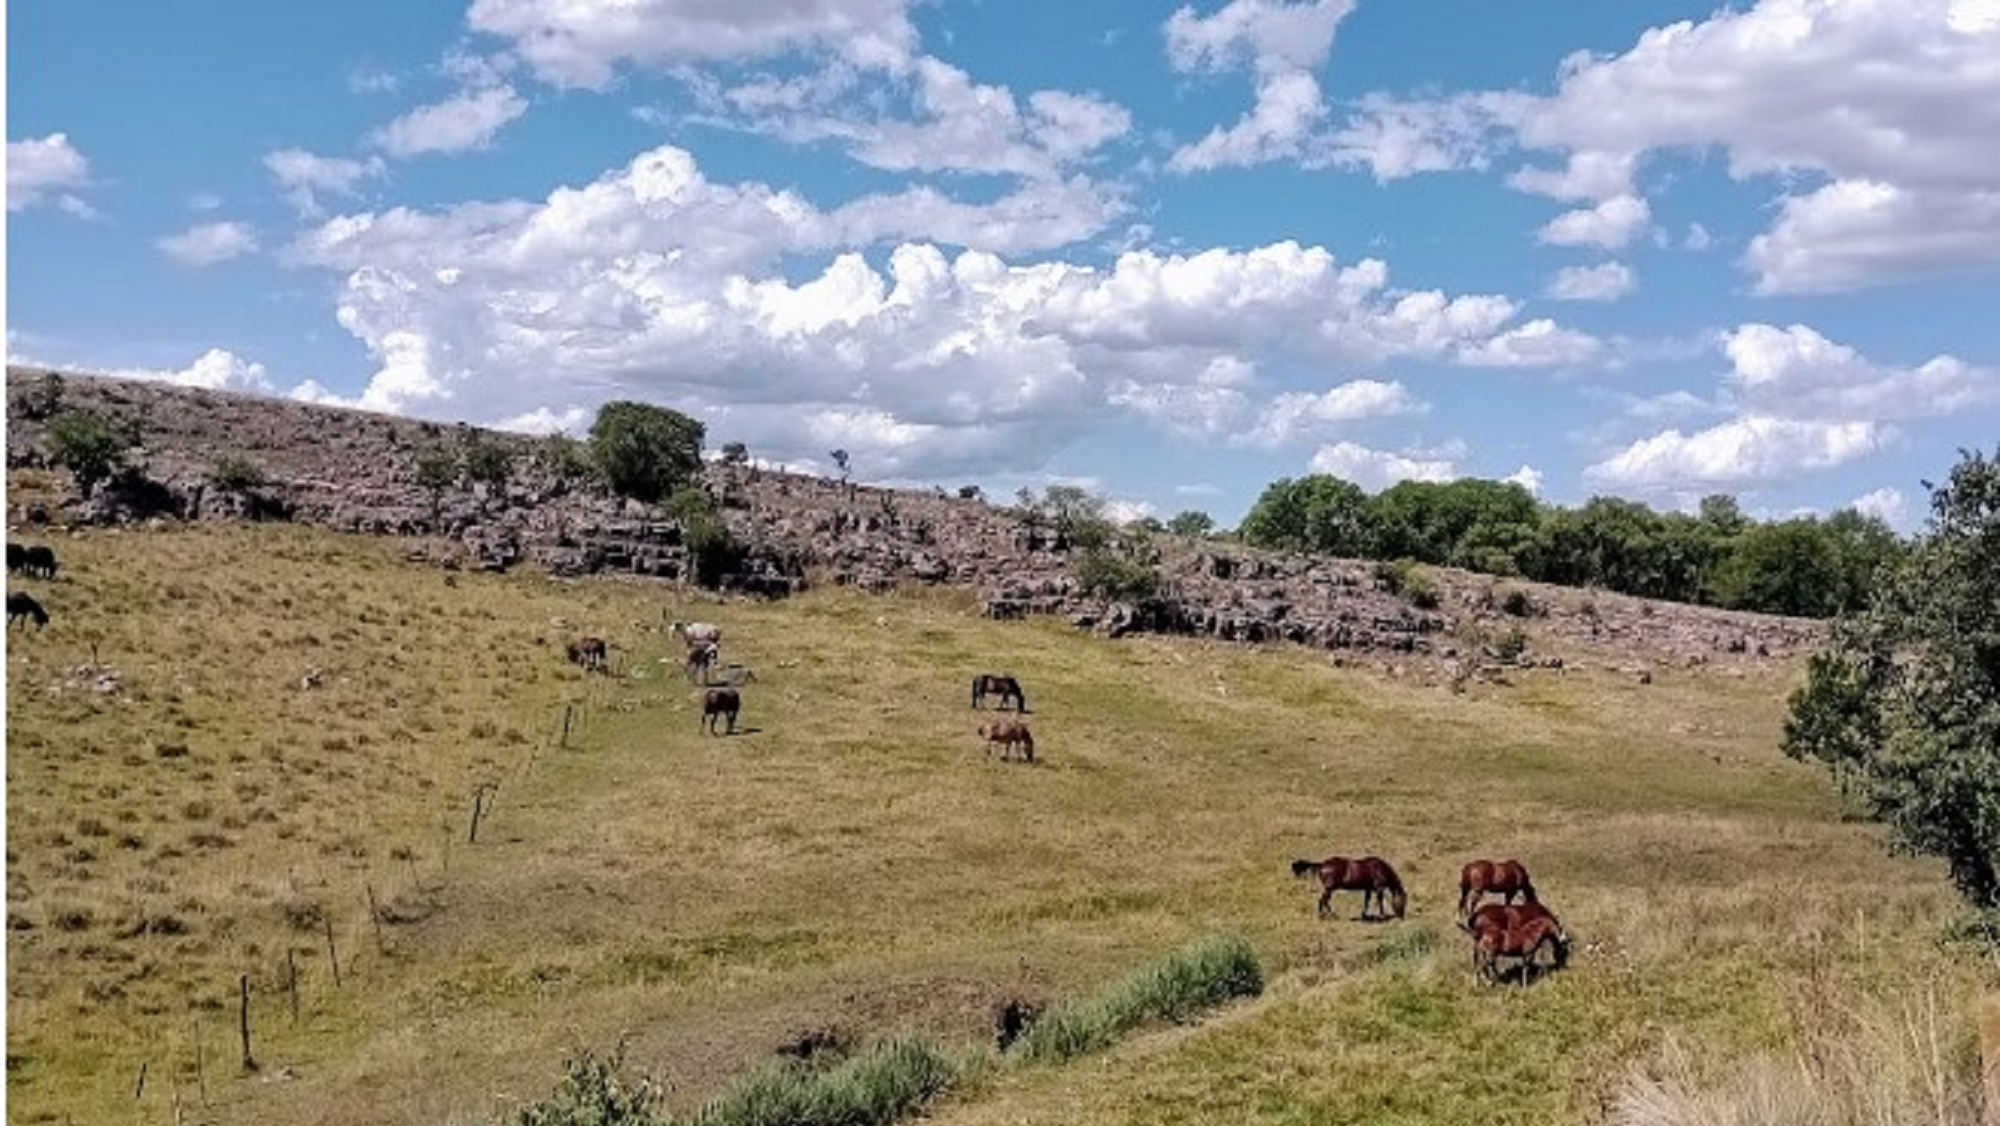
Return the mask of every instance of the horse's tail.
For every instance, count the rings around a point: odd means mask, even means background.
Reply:
[[[1321,862],[1304,859],[1295,859],[1291,865],[1292,874],[1296,877],[1303,877],[1307,875],[1317,873],[1321,868]]]

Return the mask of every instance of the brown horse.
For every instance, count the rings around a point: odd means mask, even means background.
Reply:
[[[1034,737],[1026,724],[1016,719],[993,719],[979,726],[978,732],[986,741],[989,755],[997,745],[1003,761],[1011,757],[1015,747],[1020,748],[1022,760],[1031,764],[1034,760]]]
[[[1358,859],[1334,857],[1319,861],[1300,859],[1292,862],[1292,872],[1296,878],[1316,873],[1324,888],[1316,906],[1318,915],[1323,918],[1331,914],[1330,901],[1334,892],[1340,890],[1359,890],[1363,892],[1361,920],[1388,920],[1390,910],[1398,920],[1404,917],[1408,900],[1401,881],[1390,865],[1379,857],[1370,856]],[[1371,900],[1381,913],[1372,917],[1369,911]]]
[[[588,670],[604,670],[607,665],[609,645],[601,638],[586,636],[572,641],[567,645],[567,656],[570,661]]]
[[[1536,970],[1538,956],[1545,948],[1553,954],[1553,968],[1560,969],[1566,965],[1571,943],[1569,935],[1558,919],[1544,906],[1536,901],[1515,905],[1491,903],[1479,907],[1467,920],[1473,939],[1473,964],[1476,972],[1489,981],[1497,982],[1500,977],[1499,958],[1519,958],[1521,979],[1524,984]]]
[[[1478,906],[1483,895],[1489,893],[1502,895],[1505,903],[1511,904],[1518,894],[1525,903],[1537,903],[1537,894],[1527,870],[1516,860],[1495,861],[1480,859],[1465,864],[1461,872],[1458,916],[1465,922]]]

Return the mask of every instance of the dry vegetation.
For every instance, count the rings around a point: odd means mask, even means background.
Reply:
[[[842,1051],[913,1031],[967,1044],[988,1038],[996,1000],[1074,998],[1205,935],[1245,936],[1270,974],[1266,994],[1207,1023],[1138,1037],[1069,1064],[987,1070],[932,1112],[938,1122],[1577,1122],[1700,1079],[1726,1087],[1738,1058],[1809,1050],[1815,998],[1892,996],[1918,982],[1938,997],[1939,1055],[1959,1082],[1970,1000],[1994,966],[1947,940],[1957,907],[1936,866],[1884,857],[1872,826],[1842,821],[1826,780],[1774,749],[1792,668],[1662,673],[1650,687],[1614,675],[1537,673],[1459,693],[1332,667],[1322,654],[1174,640],[1097,641],[1052,621],[990,623],[959,597],[821,593],[779,604],[694,602],[659,586],[457,574],[405,565],[394,544],[303,529],[202,526],[57,538],[62,579],[32,585],[56,617],[45,633],[8,639],[8,1094],[12,1122],[168,1121],[215,1122],[491,1122],[550,1089],[566,1052],[628,1041],[627,1061],[665,1082],[667,1109],[690,1110],[810,1031]],[[1461,859],[1518,855],[1580,941],[1573,967],[1525,990],[1476,987],[1451,917]],[[1386,926],[1312,917],[1313,887],[1288,875],[1289,859],[1336,852],[1388,855],[1412,890],[1412,918]],[[741,736],[709,738],[661,627],[662,612],[723,622],[726,659],[750,664]],[[1018,674],[1033,708],[1037,764],[1003,764],[982,754],[966,685],[989,668]],[[590,677],[562,662],[562,641],[587,630],[620,644],[618,677]],[[240,974],[251,979],[257,1072],[241,1071],[236,1009]],[[477,844],[465,842],[475,789],[495,784]],[[326,954],[330,922],[343,980],[335,989]],[[566,703],[583,725],[557,747]]]

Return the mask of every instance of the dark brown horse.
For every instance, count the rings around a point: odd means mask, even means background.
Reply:
[[[1500,979],[1499,959],[1503,957],[1520,959],[1520,975],[1524,984],[1537,969],[1538,957],[1545,948],[1553,954],[1553,969],[1566,966],[1571,944],[1569,935],[1558,919],[1541,903],[1529,902],[1516,905],[1490,903],[1478,908],[1469,918],[1468,927],[1473,937],[1473,964],[1476,971],[1489,982]]]
[[[1461,872],[1458,914],[1461,920],[1467,920],[1472,912],[1478,908],[1483,895],[1490,893],[1503,896],[1503,902],[1511,904],[1517,895],[1526,903],[1537,903],[1537,894],[1527,870],[1516,860],[1495,861],[1480,859],[1465,864]]]
[[[972,681],[971,696],[973,708],[981,707],[987,695],[996,695],[1000,698],[998,706],[1004,710],[1011,699],[1017,712],[1027,712],[1024,695],[1016,678],[1009,674],[976,674]]]
[[[588,670],[605,670],[608,659],[608,643],[598,637],[586,636],[570,642],[567,646],[567,656],[570,661]]]
[[[1324,887],[1317,906],[1317,913],[1324,918],[1331,913],[1330,900],[1336,890],[1359,890],[1363,892],[1361,920],[1388,920],[1390,910],[1398,920],[1404,917],[1408,900],[1401,881],[1390,865],[1379,857],[1370,856],[1358,859],[1334,857],[1319,861],[1300,859],[1292,862],[1292,871],[1295,877],[1317,875]],[[1369,913],[1371,900],[1381,913],[1373,916]]]
[[[726,719],[728,734],[734,734],[741,703],[740,693],[734,688],[708,688],[704,694],[703,705],[703,727],[711,735],[717,734],[717,722],[719,718]]]

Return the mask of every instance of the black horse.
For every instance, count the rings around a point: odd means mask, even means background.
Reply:
[[[38,630],[46,626],[49,620],[49,614],[41,604],[31,596],[23,592],[11,592],[7,599],[8,625],[10,629],[19,621],[30,618],[35,624]]]
[[[53,580],[56,574],[58,563],[52,548],[45,545],[29,545],[22,548],[20,568],[31,577]],[[12,551],[10,546],[10,570],[13,566]]]
[[[1009,700],[1013,701],[1016,712],[1026,712],[1025,698],[1018,681],[1011,675],[985,673],[976,675],[972,681],[971,699],[973,708],[981,707],[986,696],[995,695],[1000,698],[999,707],[1004,710]]]

